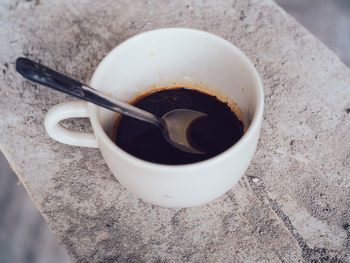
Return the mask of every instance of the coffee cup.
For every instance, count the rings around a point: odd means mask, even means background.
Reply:
[[[207,160],[195,163],[182,165],[166,165],[149,162],[134,157],[117,146],[110,137],[117,115],[113,112],[84,101],[65,102],[55,106],[49,110],[45,118],[45,127],[50,137],[62,143],[77,146],[98,147],[107,165],[115,177],[129,192],[146,201],[163,207],[191,207],[207,203],[217,198],[229,190],[242,176],[248,167],[256,150],[263,114],[264,97],[262,83],[256,70],[247,57],[233,44],[211,33],[192,29],[178,28],[165,28],[139,34],[120,44],[107,55],[98,66],[91,79],[90,86],[113,97],[129,102],[141,94],[160,88],[183,87],[196,89],[216,96],[228,104],[244,124],[245,132],[241,139],[226,151]],[[81,132],[63,127],[60,123],[63,119],[85,117],[90,119],[93,132]]]

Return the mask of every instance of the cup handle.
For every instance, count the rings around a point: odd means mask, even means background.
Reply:
[[[89,117],[87,107],[87,103],[83,101],[72,101],[59,104],[50,109],[46,115],[44,124],[47,132],[49,136],[59,142],[66,144],[75,146],[88,147],[92,147],[96,148],[98,145],[96,138],[93,132],[84,132],[72,130],[66,128],[62,126],[59,122],[65,119],[72,118],[85,117]]]

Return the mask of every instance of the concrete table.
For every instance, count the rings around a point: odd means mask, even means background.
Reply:
[[[2,0],[0,4],[0,88],[0,146],[17,175],[49,225],[74,261],[79,262],[230,262],[234,261],[285,262],[316,261],[350,262],[350,71],[337,57],[282,10],[273,1],[208,1],[94,1],[90,0],[64,1],[24,1]],[[171,26],[190,27],[205,30],[226,38],[244,51],[258,69],[264,83],[266,106],[262,131],[257,152],[246,174],[234,188],[220,198],[204,206],[188,209],[165,209],[144,202],[127,193],[108,170],[98,150],[85,148],[72,147],[55,142],[47,136],[43,126],[44,113],[54,105],[72,98],[25,81],[15,73],[14,62],[17,56],[25,55],[87,82],[102,58],[117,44],[138,33],[152,29]],[[87,128],[83,120],[78,126],[81,130]]]

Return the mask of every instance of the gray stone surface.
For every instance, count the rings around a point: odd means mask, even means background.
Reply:
[[[191,262],[272,261],[350,261],[350,112],[350,72],[335,55],[271,1],[207,1],[203,2],[181,1],[110,1],[98,2],[89,0],[69,1],[19,1],[3,0],[0,5],[0,22],[2,26],[0,33],[1,90],[0,101],[0,146],[31,197],[73,260],[77,262],[140,262],[166,262],[187,261]],[[226,38],[244,51],[256,66],[263,79],[266,103],[265,116],[257,152],[247,173],[235,187],[222,197],[204,206],[188,209],[169,209],[153,206],[135,198],[125,191],[108,170],[98,150],[66,146],[55,142],[46,135],[43,126],[44,115],[51,106],[71,98],[39,86],[23,81],[14,71],[14,59],[24,54],[83,80],[88,80],[101,59],[118,43],[139,32],[166,26],[183,26],[206,30]]]

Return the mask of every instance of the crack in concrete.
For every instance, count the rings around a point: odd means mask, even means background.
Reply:
[[[317,248],[319,247],[311,248],[309,247],[306,242],[293,225],[289,217],[284,213],[279,204],[276,200],[267,197],[269,203],[271,208],[282,221],[295,240],[296,240],[299,246],[302,250],[302,256],[306,261],[311,262],[322,262],[330,260],[332,262],[345,262],[336,256],[332,257],[329,250],[326,248]]]
[[[313,248],[309,247],[303,237],[302,237],[294,226],[290,219],[283,211],[281,207],[277,201],[269,197],[266,190],[262,185],[258,186],[252,181],[252,177],[248,177],[248,181],[251,188],[253,192],[259,200],[263,201],[267,201],[270,207],[274,212],[281,220],[295,240],[298,244],[302,251],[302,255],[303,259],[307,262],[323,262],[327,261],[332,262],[346,262],[342,259],[337,256],[338,255],[332,256],[331,253],[332,251],[326,248],[322,248],[316,247]]]

